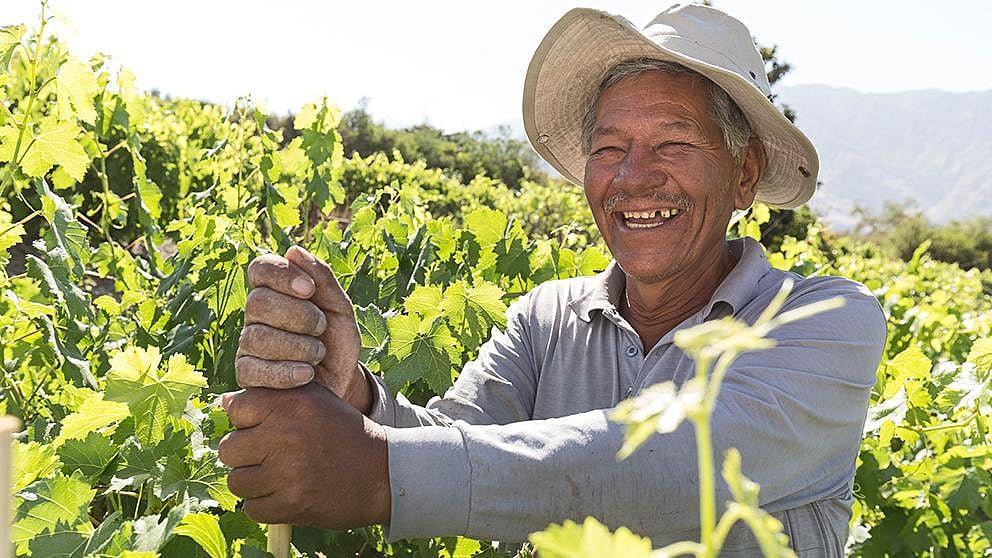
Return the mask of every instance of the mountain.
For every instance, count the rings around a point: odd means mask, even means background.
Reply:
[[[854,224],[853,208],[856,203],[877,211],[886,200],[913,201],[931,221],[941,223],[979,213],[992,216],[992,112],[992,91],[967,93],[926,90],[884,94],[870,94],[824,85],[804,85],[778,88],[779,99],[797,112],[797,123],[812,140],[818,151],[821,163],[819,180],[823,183],[810,205],[828,223],[841,230]]]

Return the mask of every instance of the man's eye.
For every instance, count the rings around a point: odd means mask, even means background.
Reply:
[[[692,145],[686,142],[664,142],[658,146],[658,149],[662,149],[669,148],[678,149],[691,147]]]
[[[619,152],[619,148],[612,146],[605,146],[597,149],[592,152],[590,156],[599,156],[616,152]]]

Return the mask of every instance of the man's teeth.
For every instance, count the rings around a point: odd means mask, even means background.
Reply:
[[[637,212],[623,212],[624,219],[639,218],[646,219],[658,216],[665,219],[678,214],[679,210],[677,209],[672,209],[668,210],[645,211]]]

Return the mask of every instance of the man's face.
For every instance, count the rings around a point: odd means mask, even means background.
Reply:
[[[658,71],[650,71],[619,81],[600,96],[585,174],[585,193],[600,231],[621,268],[630,277],[645,283],[654,283],[681,274],[694,275],[723,254],[727,223],[734,208],[748,208],[754,197],[753,165],[737,166],[724,144],[722,132],[710,115],[709,84],[695,76],[674,76]]]

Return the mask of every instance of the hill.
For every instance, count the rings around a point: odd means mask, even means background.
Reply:
[[[798,115],[797,124],[810,136],[820,153],[822,186],[811,206],[825,221],[840,229],[854,224],[851,209],[855,203],[878,210],[886,200],[913,200],[931,221],[941,223],[979,213],[987,215],[992,211],[985,202],[992,195],[992,136],[987,124],[992,118],[992,92],[963,93],[929,90],[882,94],[869,94],[821,84],[778,88],[780,100],[793,108]]]

